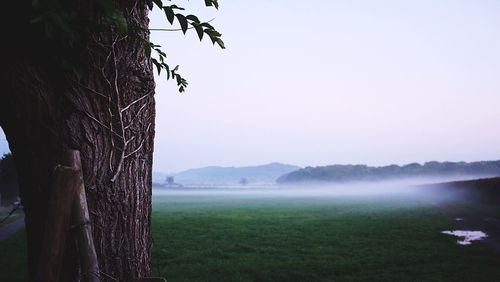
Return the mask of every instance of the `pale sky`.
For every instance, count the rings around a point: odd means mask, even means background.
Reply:
[[[171,172],[210,165],[235,166],[262,164],[276,161],[303,166],[357,163],[380,165],[431,161],[468,161],[500,159],[500,1],[469,0],[341,1],[324,0],[302,1],[288,0],[220,1],[220,9],[205,8],[201,0],[176,2],[204,20],[215,19],[212,23],[222,33],[227,49],[214,48],[208,39],[200,43],[193,29],[185,36],[177,32],[152,32],[152,41],[163,46],[171,65],[181,64],[180,70],[190,83],[186,93],[177,93],[175,84],[163,77],[157,78],[157,117],[154,171]],[[151,13],[151,28],[171,28],[161,13]],[[5,146],[0,136],[0,149]]]

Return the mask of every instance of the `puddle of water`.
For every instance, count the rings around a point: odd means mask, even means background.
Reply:
[[[463,245],[470,245],[473,241],[477,240],[481,240],[487,237],[487,234],[481,231],[471,231],[459,230],[456,230],[452,231],[442,231],[441,233],[458,237],[461,237],[462,239],[457,241],[458,244]]]

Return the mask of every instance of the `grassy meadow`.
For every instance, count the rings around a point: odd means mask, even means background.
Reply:
[[[354,197],[320,198],[257,198],[194,196],[172,196],[156,197],[154,205],[155,272],[171,281],[493,281],[500,276],[500,259],[481,243],[474,243],[470,246],[461,246],[455,243],[457,238],[442,235],[440,231],[452,229],[456,223],[453,219],[446,216],[432,199],[400,197]]]
[[[443,212],[433,199],[406,197],[291,197],[287,198],[195,195],[171,195],[155,196],[153,205],[154,265],[155,276],[162,276],[173,282],[178,281],[493,281],[500,277],[500,257],[495,255],[483,242],[474,243],[470,246],[461,246],[455,243],[456,239],[439,233],[444,230],[451,230],[457,223]],[[24,232],[22,231],[10,239],[0,242],[0,281],[26,281]]]

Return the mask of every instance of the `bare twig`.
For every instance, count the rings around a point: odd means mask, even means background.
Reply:
[[[114,69],[115,73],[114,78],[114,88],[116,96],[116,100],[117,110],[119,125],[121,127],[121,131],[123,139],[123,146],[118,164],[115,173],[111,179],[111,182],[115,182],[119,175],[121,171],[125,157],[126,146],[125,133],[125,128],[123,120],[123,112],[120,107],[121,101],[120,97],[120,93],[118,85],[118,72],[116,56],[114,46],[114,44],[112,48]]]
[[[83,111],[87,116],[88,117],[101,126],[108,130],[119,138],[123,138],[122,136],[115,132],[111,129],[96,118],[89,114],[88,112],[84,111]]]
[[[123,108],[121,110],[122,113],[129,109],[132,106],[138,102],[150,96],[148,95],[150,94],[147,94],[143,96],[130,103],[130,104]]]
[[[144,138],[142,141],[141,139],[140,145],[134,150],[130,153],[125,156],[125,159],[131,156],[139,151],[142,147],[144,143]]]
[[[139,109],[134,116],[130,121],[128,125],[125,126],[125,129],[127,129],[132,125],[135,120],[140,114],[145,107],[152,102],[148,102],[144,104]]]
[[[130,139],[126,140],[125,145],[127,145],[136,138],[136,136],[132,136]]]
[[[118,279],[102,271],[100,271],[100,275],[101,274],[114,281],[119,281]]]
[[[110,98],[109,97],[87,86],[82,84],[79,82],[75,80],[73,81],[79,86],[89,91],[102,97],[106,99]]]

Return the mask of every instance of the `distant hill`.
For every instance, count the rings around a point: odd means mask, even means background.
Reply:
[[[395,165],[376,167],[372,167],[365,165],[337,165],[314,167],[308,167],[291,172],[278,177],[277,182],[281,184],[289,184],[305,182],[335,182],[358,181],[367,181],[419,177],[466,176],[485,177],[500,176],[500,161],[462,162],[439,162],[434,161],[423,164],[413,163],[401,166]]]
[[[201,168],[187,170],[179,173],[173,174],[176,183],[183,184],[209,184],[213,185],[226,184],[239,184],[244,178],[248,184],[267,184],[274,183],[278,177],[284,174],[300,169],[298,166],[276,163],[271,163],[267,165],[239,167],[228,167],[212,166]],[[156,183],[163,183],[165,179],[166,174],[159,173],[155,173],[157,177]],[[162,179],[158,179],[158,177],[162,177]]]

